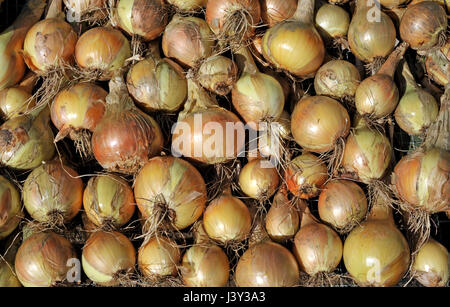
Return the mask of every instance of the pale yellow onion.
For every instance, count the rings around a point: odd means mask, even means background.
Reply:
[[[147,277],[152,277],[175,276],[178,271],[178,267],[181,257],[180,251],[176,242],[171,239],[164,237],[153,237],[141,246],[138,253],[138,265],[141,272]]]
[[[226,96],[231,90],[233,86],[237,80],[238,74],[238,70],[236,65],[233,60],[221,55],[215,55],[205,60],[201,65],[198,72],[198,80],[201,85],[208,90],[214,93],[219,95]]]
[[[446,287],[449,279],[450,266],[450,262],[448,250],[441,244],[433,239],[429,239],[420,249],[415,257],[412,269],[412,273],[421,284],[427,287]]]
[[[192,12],[193,11],[198,11],[205,7],[207,2],[207,0],[167,0],[167,2],[173,5],[178,9],[182,11]]]
[[[18,279],[14,271],[14,265],[9,263],[6,261],[2,259],[0,259],[0,286],[1,288],[10,287],[21,287],[22,285]]]
[[[350,17],[346,10],[339,6],[326,3],[320,7],[315,16],[315,21],[317,29],[321,32],[323,37],[332,38],[346,37],[350,23]]]
[[[30,111],[36,104],[36,100],[32,98],[32,94],[28,92],[19,87],[14,87],[0,91],[0,117],[7,119],[13,118],[24,114],[25,113]]]
[[[275,193],[279,183],[279,176],[276,168],[269,160],[261,159],[255,159],[248,162],[241,170],[239,176],[239,185],[242,191],[249,197],[260,200],[270,198]]]
[[[18,188],[14,185],[7,179],[0,175],[0,240],[4,239],[12,233],[16,228],[21,220],[22,215],[22,207],[21,200]]]

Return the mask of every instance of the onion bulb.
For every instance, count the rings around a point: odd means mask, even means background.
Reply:
[[[21,198],[18,190],[9,180],[4,177],[0,175],[0,240],[4,239],[12,233],[18,226],[22,216]]]
[[[277,243],[269,241],[265,241],[251,246],[240,258],[237,265],[235,273],[235,278],[237,286],[242,287],[290,287],[298,285],[299,281],[299,268],[296,259],[290,251],[281,245]]]
[[[318,196],[323,186],[328,178],[328,173],[326,164],[319,158],[313,154],[308,152],[305,152],[292,160],[288,165],[285,174],[285,178],[289,191],[296,196],[301,198],[308,199]]]
[[[331,98],[324,96],[310,96],[300,100],[295,107],[291,117],[291,128],[294,139],[302,148],[308,151],[319,153],[327,152],[332,150],[337,146],[339,139],[344,138],[348,135],[350,127],[350,119],[347,110],[337,101]]]
[[[323,41],[320,35],[314,25],[314,0],[299,0],[296,12],[293,17],[293,19],[279,23],[266,31],[263,40],[263,57],[278,69],[285,70],[292,74],[303,78],[308,77],[315,73],[322,64],[325,56],[325,49]],[[297,51],[302,49],[302,53]]]
[[[450,266],[449,254],[447,249],[441,244],[433,239],[429,239],[427,243],[424,244],[415,257],[412,269],[413,276],[423,285],[427,287],[446,287],[449,279]]]
[[[206,201],[206,186],[203,178],[196,168],[189,163],[181,159],[168,156],[163,157],[156,157],[150,160],[141,170],[138,174],[135,181],[134,192],[135,198],[139,209],[144,219],[150,227],[150,232],[154,232],[161,226],[171,226],[178,230],[182,230],[191,225],[201,216],[204,210]],[[163,222],[169,225],[162,225]]]
[[[111,225],[117,227],[121,227],[129,221],[133,215],[135,210],[135,205],[133,192],[128,183],[119,176],[111,174],[112,175],[98,176],[93,177],[89,180],[83,195],[83,206],[88,218],[97,226],[99,227]]]
[[[153,237],[141,246],[138,253],[138,265],[140,270],[145,276],[150,278],[168,276],[175,276],[178,271],[178,266],[181,258],[181,254],[176,242],[171,239],[164,237]]]
[[[424,1],[408,7],[401,20],[400,27],[400,37],[414,49],[420,51],[426,51],[445,41],[446,37],[445,34],[447,30],[448,22],[448,17],[444,8],[436,2],[432,1]]]
[[[392,209],[378,199],[371,210],[370,215],[365,222],[353,229],[344,242],[343,258],[346,269],[357,283],[361,286],[377,286],[390,287],[396,285],[404,276],[408,269],[410,262],[410,250],[407,241],[395,225],[392,213]]]
[[[82,264],[83,270],[89,279],[97,284],[104,286],[116,286],[120,284],[122,275],[133,271],[136,261],[136,251],[129,239],[124,235],[118,232],[109,232],[99,231],[93,233],[86,242],[82,251]]]
[[[297,0],[286,0],[282,1],[276,0],[261,0],[261,13],[263,22],[269,26],[269,28],[280,22],[281,22],[290,18],[294,15],[297,8]]]
[[[342,38],[347,36],[348,31],[350,23],[350,17],[346,10],[339,6],[326,3],[320,7],[315,16],[315,23],[317,28],[323,37],[330,39]]]
[[[83,184],[76,171],[66,165],[62,165],[59,159],[46,163],[33,170],[26,179],[23,188],[23,199],[25,208],[32,218],[42,223],[49,222],[47,223],[60,222],[66,223],[70,221],[77,215],[81,208],[83,193]]]
[[[26,76],[18,86],[5,89],[0,91],[0,118],[9,119],[30,113],[36,105],[36,99],[32,98],[32,91],[36,81],[37,77],[34,73],[30,73],[30,74]]]
[[[342,60],[331,60],[320,67],[315,76],[314,83],[314,87],[317,95],[322,95],[331,97],[337,99],[353,98],[361,80],[360,74],[357,68],[352,63]]]
[[[232,196],[230,190],[225,190],[222,195],[210,202],[205,211],[203,217],[203,225],[206,232],[210,238],[222,244],[238,243],[248,238],[251,230],[252,221],[249,209],[241,200],[236,197]]]
[[[106,99],[106,112],[94,131],[92,137],[92,144],[93,152],[95,157],[102,167],[110,171],[131,174],[137,173],[142,166],[152,157],[159,154],[162,150],[163,138],[161,130],[157,122],[150,116],[137,109],[128,93],[126,85],[122,77],[118,76],[113,78],[109,83],[110,92]]]
[[[50,119],[48,107],[36,109],[29,114],[10,119],[0,126],[0,162],[6,166],[20,170],[29,170],[38,167],[43,161],[50,160],[53,156],[55,152],[55,147],[53,141],[53,134],[49,124]]]
[[[190,12],[199,11],[201,10],[206,6],[207,0],[167,0],[168,3],[174,6],[179,10],[183,12]]]
[[[229,94],[238,78],[238,70],[236,65],[233,60],[221,55],[216,55],[210,57],[203,62],[200,67],[198,73],[198,80],[201,85],[208,90],[218,95],[225,96]]]
[[[248,162],[241,170],[239,176],[239,185],[242,191],[248,196],[254,199],[261,200],[269,199],[275,193],[279,183],[279,176],[276,168],[269,160],[261,159],[255,159]]]
[[[69,273],[70,266],[68,260],[77,259],[75,250],[69,241],[63,237],[52,232],[40,232],[32,235],[24,241],[17,251],[15,262],[15,270],[18,278],[24,287],[46,287],[55,286],[57,283],[65,281]]]
[[[348,40],[351,50],[356,57],[365,62],[371,63],[379,58],[383,58],[390,54],[395,47],[396,39],[396,30],[394,24],[388,15],[376,7],[374,2],[367,0],[357,0],[356,5],[357,5],[356,10],[351,20],[348,32]],[[373,16],[373,10],[377,10],[377,13]]]
[[[407,62],[403,63],[403,69],[402,74],[406,81],[406,89],[404,94],[400,100],[395,112],[395,119],[400,128],[410,135],[418,135],[423,134],[426,130],[436,119],[438,115],[438,105],[434,97],[426,91],[420,88],[415,81],[409,69]]]
[[[445,86],[450,82],[450,41],[448,41],[442,48],[434,50],[428,53],[425,61],[425,65],[427,73],[431,79],[440,85]]]
[[[244,125],[236,115],[224,108],[220,107],[216,101],[202,88],[192,80],[188,78],[188,98],[183,111],[179,113],[178,120],[175,127],[172,130],[172,152],[178,156],[182,155],[195,161],[207,164],[212,164],[223,163],[232,160],[241,155],[245,144],[245,132]]]
[[[4,288],[7,287],[21,287],[22,285],[18,279],[14,269],[14,265],[12,265],[8,262],[2,259],[0,261],[0,287]]]
[[[78,40],[75,50],[75,58],[78,65],[81,69],[94,74],[100,80],[109,80],[119,71],[125,66],[127,59],[131,57],[131,50],[130,43],[128,40],[119,30],[108,27],[96,27],[90,29],[82,34]]]
[[[165,29],[162,39],[162,47],[165,57],[173,58],[181,64],[190,67],[194,67],[198,65],[200,61],[209,57],[212,55],[215,42],[211,30],[205,20],[195,17],[183,17],[179,15],[175,15]]]
[[[368,209],[368,205],[366,197],[361,187],[352,181],[338,179],[330,182],[325,185],[323,190],[320,194],[318,204],[319,215],[321,220],[331,225],[335,229],[342,233],[348,232],[355,226],[360,224],[366,216]]]

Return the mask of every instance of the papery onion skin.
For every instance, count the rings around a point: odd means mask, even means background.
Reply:
[[[264,23],[271,27],[278,23],[288,19],[292,17],[296,11],[297,5],[298,0],[286,0],[282,1],[274,0],[261,0],[261,16]]]
[[[178,266],[181,258],[181,254],[176,242],[168,238],[162,237],[154,237],[141,246],[138,253],[138,265],[140,270],[145,276],[150,277],[175,276],[178,271]]]
[[[66,165],[62,165],[59,159],[45,163],[32,171],[25,181],[23,188],[23,197],[24,205],[27,211],[33,218],[39,222],[51,222],[54,213],[62,214],[65,222],[69,222],[77,215],[80,210],[82,205],[83,189],[83,184],[76,171]]]
[[[360,74],[355,65],[347,61],[341,60],[333,60],[326,63],[320,67],[315,76],[314,83],[314,87],[317,95],[322,95],[331,97],[336,99],[353,98],[361,81]]]
[[[32,95],[19,87],[13,87],[0,91],[0,117],[3,117],[5,119],[10,119],[24,114],[30,111],[36,105],[36,100],[31,98]]]
[[[75,250],[69,241],[63,237],[52,232],[40,232],[32,235],[22,243],[17,252],[15,260],[15,270],[18,278],[24,287],[48,287],[53,286],[58,282],[65,281],[71,267],[67,265],[68,261],[77,258]]]
[[[48,18],[36,23],[27,33],[24,43],[24,58],[26,63],[30,69],[36,72],[45,73],[51,69],[59,66],[63,64],[70,64],[72,63],[78,36],[69,24],[63,20],[58,18]]]
[[[125,60],[131,57],[131,50],[130,43],[128,40],[119,30],[108,27],[94,27],[82,34],[78,40],[75,49],[75,58],[77,63],[80,68],[89,71],[97,71],[101,72],[100,80],[108,80],[125,65]]]
[[[266,199],[271,197],[275,193],[279,183],[279,177],[277,169],[270,161],[262,159],[254,159],[246,164],[241,170],[239,177],[239,185],[242,191],[248,196],[255,199]]]
[[[213,36],[213,34],[205,20],[195,17],[183,17],[176,15],[167,26],[162,37],[162,48],[165,56],[168,57],[173,58],[183,65],[190,67],[194,67],[203,59],[205,59],[212,55],[215,42]]]
[[[432,1],[425,1],[408,7],[400,22],[400,38],[410,44],[411,48],[419,51],[428,50],[438,44],[443,34],[447,31],[448,21],[448,17],[443,7],[437,3]]]
[[[181,159],[168,156],[166,157],[156,157],[150,160],[142,169],[136,178],[134,189],[135,198],[139,209],[145,220],[152,219],[155,211],[156,213],[160,204],[168,207],[173,226],[177,229],[181,230],[193,224],[203,213],[206,203],[206,186],[203,178],[196,168],[189,163]]]
[[[131,35],[137,35],[141,37],[146,41],[150,41],[155,39],[162,34],[168,22],[168,14],[167,9],[163,0],[119,0],[117,4],[117,14],[120,27]]]
[[[127,223],[133,215],[135,210],[135,205],[133,192],[128,183],[123,179],[116,175],[111,174],[109,175],[92,177],[88,182],[83,194],[83,207],[89,219],[97,226],[101,227],[110,222],[113,226],[120,227]]]
[[[205,7],[207,2],[207,0],[167,0],[167,2],[177,7],[179,10],[184,11],[190,12],[194,11],[198,11]]]
[[[121,233],[115,231],[111,232],[98,231],[91,234],[83,247],[82,256],[82,264],[83,270],[89,279],[98,284],[104,286],[118,286],[120,281],[117,275],[121,273],[125,273],[133,270],[136,263],[136,251],[129,239]]]
[[[106,4],[107,0],[64,0],[64,3],[67,8],[75,14],[79,14],[71,17],[83,17],[84,15],[92,13],[95,16],[99,18],[103,16],[104,12],[101,11],[106,8]]]
[[[429,241],[422,246],[415,257],[412,268],[413,274],[418,281],[423,285],[427,287],[444,287],[447,285],[449,278],[450,265],[449,258],[449,254],[446,248],[442,244],[430,238]]]
[[[306,152],[301,155],[293,159],[286,169],[285,178],[289,191],[293,194],[301,198],[308,199],[319,195],[321,189],[328,178],[328,172],[326,164],[313,154],[308,152]]]
[[[319,31],[322,35],[322,37],[331,38],[337,38],[344,37],[347,35],[350,22],[350,17],[348,13],[344,9],[339,6],[330,4],[323,4],[319,9],[316,14],[315,19],[316,26]]]
[[[361,187],[352,181],[344,180],[333,180],[325,185],[319,197],[318,206],[319,215],[321,220],[331,225],[338,230],[347,230],[348,228],[360,223],[366,216],[368,209],[368,205],[366,197]]]
[[[183,69],[176,63],[169,59],[164,59],[160,61],[155,60],[150,57],[133,65],[128,72],[127,77],[127,85],[129,92],[137,102],[139,106],[146,110],[151,112],[158,111],[173,112],[178,110],[186,100],[187,94],[187,84],[186,79],[183,73]]]
[[[442,86],[446,86],[446,84],[450,83],[450,73],[449,75],[450,67],[450,40],[441,49],[428,53],[425,61],[425,65],[427,72],[431,79],[437,83]]]
[[[409,204],[413,207],[431,213],[441,212],[449,209],[450,199],[450,153],[442,149],[436,148],[431,148],[424,151],[418,150],[410,154],[403,157],[397,164],[394,169],[392,180],[396,192],[401,199]]]
[[[280,244],[268,241],[251,246],[241,257],[236,268],[235,278],[237,286],[242,287],[290,287],[298,285],[299,281],[299,268],[297,262],[291,252]]]
[[[201,65],[198,72],[198,80],[201,85],[208,90],[215,93],[219,95],[226,96],[230,92],[237,80],[238,76],[238,69],[234,61],[226,57],[219,55],[218,55],[207,58]]]
[[[186,251],[183,257],[181,265],[181,273],[186,287],[224,287],[227,285],[229,277],[230,266],[228,258],[224,251],[219,247],[215,245],[210,245],[206,246],[200,245],[194,245]]]
[[[300,100],[295,107],[291,117],[291,126],[292,134],[296,142],[306,150],[317,153],[321,153],[333,150],[339,138],[344,138],[348,135],[350,127],[350,119],[347,110],[337,101],[326,96],[310,96]]]
[[[9,180],[4,177],[0,175],[0,240],[4,239],[12,233],[19,224],[22,216],[21,200],[19,192],[16,186],[13,185]]]

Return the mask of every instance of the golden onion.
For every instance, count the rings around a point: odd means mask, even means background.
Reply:
[[[232,89],[237,80],[238,76],[238,69],[234,61],[224,56],[220,55],[216,55],[210,57],[203,62],[200,66],[198,73],[198,80],[201,85],[208,90],[218,95],[227,96]]]
[[[173,276],[177,274],[179,262],[180,262],[181,254],[176,242],[171,239],[164,237],[153,237],[141,246],[138,253],[138,265],[140,270],[145,276],[150,278],[154,277]]]
[[[297,0],[286,0],[282,1],[276,0],[262,0],[261,3],[261,14],[263,22],[270,27],[272,27],[276,24],[292,17],[295,13],[297,6]]]
[[[412,269],[413,276],[423,285],[427,287],[446,287],[449,279],[450,266],[450,262],[448,250],[441,244],[433,239],[429,239],[420,249],[415,257]]]
[[[320,7],[315,16],[315,23],[317,28],[323,37],[328,38],[339,38],[344,37],[347,35],[350,23],[350,17],[348,13],[343,8],[339,6],[326,3]]]
[[[239,176],[239,185],[242,191],[248,196],[255,199],[260,200],[268,199],[275,193],[279,183],[279,176],[276,168],[269,160],[261,159],[255,159],[248,162],[241,170]]]

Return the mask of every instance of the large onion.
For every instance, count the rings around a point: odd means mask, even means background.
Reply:
[[[277,169],[270,161],[263,159],[255,159],[248,162],[242,169],[239,175],[239,185],[242,191],[248,196],[254,199],[261,200],[269,199],[275,193],[279,183],[279,177]]]
[[[63,237],[52,232],[41,232],[32,235],[24,241],[17,252],[15,260],[15,270],[18,278],[24,287],[46,287],[55,286],[58,282],[62,282],[66,280],[70,267],[68,261],[77,258],[75,250],[69,241]]]
[[[9,180],[2,176],[0,176],[0,241],[8,236],[15,230],[19,223],[23,214],[22,213],[21,201],[19,192],[16,186],[13,185]]]
[[[224,56],[220,55],[216,55],[210,57],[204,61],[201,65],[199,69],[197,78],[199,82],[203,87],[212,92],[219,95],[226,96],[232,89],[238,78],[238,70],[237,66],[234,61]]]
[[[176,242],[171,239],[164,237],[153,237],[141,246],[138,253],[138,265],[141,272],[147,277],[151,278],[176,275],[178,271],[178,266],[181,258],[181,254]]]
[[[297,0],[286,0],[282,1],[276,0],[261,0],[261,14],[263,22],[270,27],[272,27],[276,24],[292,17],[295,13],[297,6]]]
[[[424,244],[415,257],[412,269],[413,276],[423,285],[429,287],[446,287],[449,279],[450,266],[449,254],[447,249],[441,244],[433,239],[429,239],[427,243]]]

